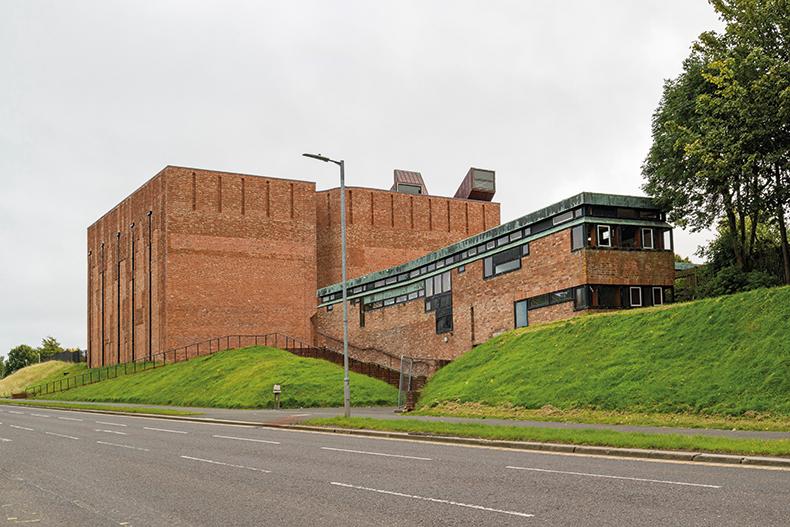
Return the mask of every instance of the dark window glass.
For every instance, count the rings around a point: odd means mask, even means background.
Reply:
[[[574,308],[578,310],[588,307],[586,291],[586,287],[583,286],[575,288],[574,293]]]
[[[408,275],[412,278],[414,278],[416,277],[420,274],[420,270],[418,269],[411,271],[410,275]]]
[[[653,233],[653,229],[647,228],[642,228],[642,248],[647,249],[651,249],[655,248]]]
[[[563,223],[564,223],[573,219],[573,212],[569,211],[553,218],[553,225],[557,225]]]
[[[572,300],[571,289],[567,290],[559,291],[551,294],[551,304],[566,302]]]
[[[397,279],[397,277],[390,277],[386,279],[386,285],[388,285],[396,283]]]
[[[583,208],[579,208],[574,211],[574,217],[577,218],[582,217],[584,213],[584,209]]]
[[[571,232],[572,250],[582,248],[584,245],[584,225],[579,225],[572,228]]]
[[[526,243],[521,246],[521,254],[522,256],[526,256],[529,255],[529,243]]]
[[[453,328],[452,313],[440,316],[437,315],[436,320],[436,333],[441,334],[445,333],[452,332]]]
[[[409,274],[407,273],[403,273],[405,274],[402,274],[397,277],[398,281],[398,282],[405,281],[409,279]]]
[[[620,242],[618,246],[628,248],[636,248],[636,239],[638,228],[631,226],[620,226]]]
[[[432,263],[427,266],[427,272],[435,271],[436,267],[435,263]]]
[[[505,245],[509,242],[509,238],[508,236],[504,236],[496,240],[496,242],[497,246],[501,246]]]
[[[374,287],[377,288],[382,287],[386,285],[386,281],[384,280],[379,280],[375,282]]]
[[[653,305],[663,305],[663,289],[660,287],[653,287],[652,289]]]
[[[632,209],[628,209],[618,208],[617,211],[617,218],[635,219],[636,217],[636,210]]]
[[[645,219],[655,219],[655,220],[659,219],[659,215],[658,211],[652,210],[640,210],[639,213],[640,218]]]
[[[549,304],[550,300],[550,294],[544,294],[528,299],[528,306],[530,309],[545,306]]]
[[[642,306],[642,292],[640,287],[630,287],[629,290],[630,302],[630,306],[634,307],[638,307]]]
[[[465,265],[460,265],[457,269],[457,274],[461,274],[465,272]]]
[[[326,310],[328,311],[332,311],[333,309],[333,305],[329,305]]]
[[[528,325],[527,304],[526,299],[521,301],[517,302],[516,301],[514,306],[515,312],[515,328],[524,327]]]
[[[615,308],[616,307],[621,307],[620,296],[620,288],[617,286],[598,286],[598,306],[603,307]]]

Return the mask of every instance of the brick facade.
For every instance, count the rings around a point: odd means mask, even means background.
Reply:
[[[311,344],[315,338],[316,290],[321,279],[328,284],[340,279],[340,189],[315,193],[315,183],[168,166],[88,228],[88,361],[92,367],[145,359],[165,351],[226,335],[282,333]],[[351,273],[362,274],[408,261],[499,223],[499,204],[358,188],[347,188],[348,247]]]

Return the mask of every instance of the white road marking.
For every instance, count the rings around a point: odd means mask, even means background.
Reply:
[[[30,415],[32,416],[48,418],[50,417],[49,415],[39,414],[31,413]]]
[[[231,436],[214,435],[211,437],[220,438],[231,439],[244,441],[257,442],[272,444],[280,444],[280,442],[275,441],[271,441],[259,439],[255,439],[235,437]]]
[[[97,429],[93,430],[97,432],[111,433],[119,435],[129,435],[126,433],[112,430],[108,430]]]
[[[104,422],[96,421],[97,424],[101,424],[115,426],[123,427],[127,427],[129,425],[116,423],[108,422]]]
[[[4,438],[0,438],[0,441],[5,442],[11,442],[12,440]]]
[[[8,411],[8,413],[16,414],[20,415],[24,415],[24,412],[12,411]]]
[[[125,445],[116,444],[99,441],[96,442],[99,444],[120,447],[138,450],[143,451],[150,451],[149,449],[136,447]]]
[[[24,427],[13,425],[8,425],[11,426],[13,428],[15,428],[30,431],[34,431],[34,429]]]
[[[425,497],[396,492],[358,486],[336,482],[331,482],[332,485],[340,486],[348,488],[373,492],[389,495],[439,503],[452,505],[490,512],[494,512],[499,513],[523,517],[532,517],[535,515],[524,513],[497,509],[476,505],[467,504],[435,498]]]
[[[71,436],[61,434],[50,432],[45,432],[46,434],[60,437],[73,439],[78,440],[79,438]]]
[[[634,481],[665,484],[711,488],[721,488],[721,486],[683,482],[679,482],[658,480],[617,476],[596,474],[583,473],[559,471],[534,468],[507,466],[506,468],[510,469],[531,471],[549,473],[593,477]]]
[[[346,449],[342,449],[326,447],[320,447],[325,450],[344,452],[362,454],[381,456],[401,458],[420,460],[431,461],[433,458],[415,457],[416,456],[399,455],[382,453],[352,450]]]
[[[143,429],[147,430],[174,433],[182,434],[186,434],[189,432],[183,431],[171,430],[167,429],[151,428],[147,427],[143,427]]]
[[[180,456],[181,458],[186,459],[198,461],[230,467],[234,468],[238,468],[255,471],[258,471],[266,473],[270,473],[271,471],[255,468],[236,465],[215,461],[198,458],[187,456]]]
[[[58,417],[58,419],[64,420],[77,421],[82,422],[83,420],[81,419],[65,417]]]

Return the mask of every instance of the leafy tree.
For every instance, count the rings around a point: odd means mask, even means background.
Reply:
[[[25,367],[30,364],[38,362],[38,355],[34,349],[27,345],[21,345],[10,350],[6,359],[5,370],[6,375],[10,375],[16,371]]]
[[[5,369],[4,358],[0,356],[0,378],[3,378],[5,375]]]
[[[54,338],[50,336],[46,336],[42,341],[42,345],[34,351],[36,351],[41,354],[41,361],[48,359],[54,355],[63,352],[64,350],[58,341]]]
[[[790,283],[790,263],[785,216],[790,190],[790,7],[786,0],[709,0],[727,24],[725,33],[705,32],[695,44],[679,78],[665,82],[663,97],[653,117],[653,144],[642,169],[647,181],[642,188],[671,210],[670,219],[682,227],[698,230],[712,226],[721,218],[725,220],[729,234],[725,239],[731,246],[736,268],[747,274],[758,267],[755,260],[759,225],[769,223],[777,227],[785,283]]]

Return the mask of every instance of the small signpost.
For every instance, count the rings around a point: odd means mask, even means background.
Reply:
[[[279,411],[280,407],[280,402],[281,386],[279,385],[274,385],[273,389],[274,399],[274,409]]]

